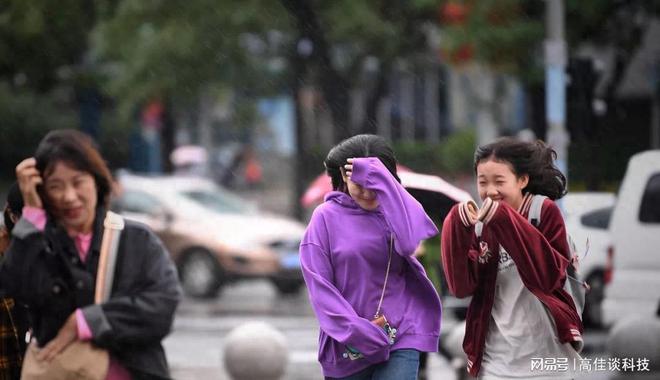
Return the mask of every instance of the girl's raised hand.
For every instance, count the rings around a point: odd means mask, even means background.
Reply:
[[[476,224],[478,220],[477,216],[479,212],[479,209],[477,205],[473,200],[469,200],[461,203],[458,209],[461,220],[465,227],[469,227]]]
[[[477,216],[478,220],[486,224],[491,220],[493,215],[497,209],[499,205],[499,201],[493,201],[490,197],[486,197],[483,202],[482,206]]]
[[[39,208],[43,208],[43,204],[36,187],[44,183],[40,173],[36,167],[36,159],[32,157],[29,158],[25,159],[18,164],[16,168],[16,175],[18,184],[23,197],[25,206]]]
[[[352,164],[354,160],[354,158],[348,158],[347,160],[348,164],[344,165],[344,173],[349,179],[351,178],[353,165]]]

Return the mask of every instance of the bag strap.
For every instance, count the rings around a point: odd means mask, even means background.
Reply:
[[[534,195],[531,202],[530,209],[528,215],[528,221],[537,228],[540,224],[541,220],[541,212],[543,204],[547,196],[541,195]]]
[[[120,235],[125,225],[123,217],[121,215],[108,211],[104,220],[104,229],[97,271],[95,293],[95,303],[99,304],[108,300],[113,286],[116,259]]]
[[[376,312],[373,318],[377,318],[380,316],[380,312],[388,280],[390,270],[392,254],[394,234],[392,232],[390,236],[388,257],[388,261],[387,266],[384,282],[380,298],[378,304]]]
[[[541,211],[544,201],[548,197],[543,195],[534,195],[532,199],[528,216],[528,221],[537,228],[540,224],[541,220]],[[585,281],[582,281],[577,278],[578,274],[573,262],[575,259],[575,245],[570,235],[567,232],[567,240],[569,247],[569,253],[571,256],[571,262],[568,266],[566,271],[567,277],[575,281],[580,282],[583,287],[589,288]]]

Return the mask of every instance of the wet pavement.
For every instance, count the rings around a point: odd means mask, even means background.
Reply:
[[[280,297],[268,281],[255,280],[243,282],[227,286],[217,298],[204,301],[185,299],[180,306],[176,318],[173,332],[164,342],[173,377],[182,380],[193,380],[208,379],[229,380],[230,378],[223,366],[223,355],[226,338],[232,329],[246,322],[259,321],[268,323],[284,334],[286,338],[289,352],[289,362],[283,380],[310,380],[323,379],[317,356],[318,325],[304,290],[294,296]],[[429,358],[427,380],[453,380],[458,379],[447,361],[438,354],[431,354]],[[607,333],[600,331],[589,331],[586,336],[588,353],[586,357],[601,357]],[[609,379],[608,373],[586,373],[582,378],[592,380]],[[443,328],[450,329],[453,322],[449,316],[443,322]]]
[[[248,281],[226,287],[218,298],[208,301],[184,300],[178,310],[173,332],[164,342],[173,377],[182,380],[217,379],[221,380],[230,379],[222,364],[224,345],[227,336],[232,329],[248,321],[261,321],[270,324],[285,335],[289,349],[289,363],[283,380],[307,380],[324,379],[317,359],[318,324],[311,309],[304,289],[296,296],[280,297],[267,281]],[[439,355],[432,355],[428,365],[433,375],[427,379],[454,379],[451,369]]]

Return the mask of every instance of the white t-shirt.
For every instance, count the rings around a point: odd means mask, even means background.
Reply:
[[[557,338],[554,320],[540,300],[525,287],[519,275],[516,265],[507,252],[500,246],[499,259],[495,295],[479,378],[484,380],[521,379],[533,379],[537,380],[548,379],[571,379],[575,377],[575,363],[579,363],[580,357],[569,343],[561,344]]]

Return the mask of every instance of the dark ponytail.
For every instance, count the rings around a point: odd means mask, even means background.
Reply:
[[[510,164],[514,173],[518,177],[525,175],[529,176],[528,185],[523,189],[523,193],[528,193],[544,195],[553,200],[557,200],[565,195],[567,181],[565,175],[553,164],[557,157],[556,152],[540,140],[533,142],[525,142],[510,138],[502,138],[492,143],[481,146],[475,152],[474,166],[475,174],[479,162],[491,160]]]

